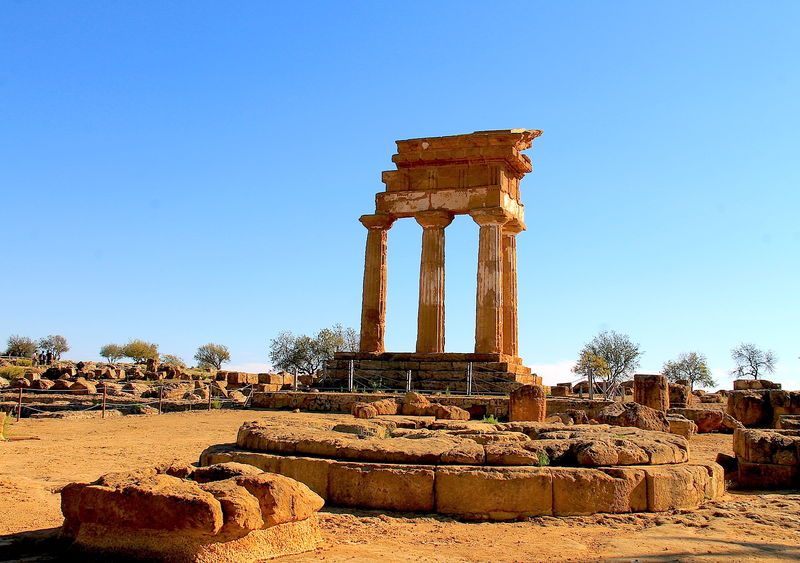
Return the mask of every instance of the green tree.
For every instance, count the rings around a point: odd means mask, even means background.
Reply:
[[[358,347],[358,336],[354,329],[337,324],[330,328],[321,329],[314,338],[306,335],[296,335],[287,331],[279,333],[277,337],[270,341],[270,361],[275,368],[287,371],[294,371],[312,374],[320,370],[324,365],[326,361],[333,358],[334,353],[342,351],[356,351]]]
[[[70,348],[65,337],[60,335],[48,335],[47,337],[41,338],[38,342],[38,348],[46,352],[51,352],[56,361],[60,360],[62,354],[67,352]]]
[[[762,350],[750,343],[743,343],[731,350],[731,355],[737,366],[731,373],[735,377],[752,377],[756,380],[765,373],[774,373],[777,359],[774,352],[770,350]]]
[[[17,335],[13,335],[8,338],[7,343],[6,355],[29,358],[37,351],[37,344],[30,338]]]
[[[177,367],[184,368],[187,366],[181,357],[176,356],[178,355],[167,354],[162,356],[161,361],[162,364],[173,365]]]
[[[115,344],[108,344],[101,347],[100,352],[100,356],[105,358],[110,363],[114,363],[125,356],[125,354],[122,346]]]
[[[601,358],[605,363],[605,369],[598,372],[598,377],[605,382],[608,389],[624,379],[631,376],[639,364],[639,359],[642,354],[638,344],[632,342],[628,336],[611,331],[602,331],[581,349],[577,366],[582,364],[581,359],[586,359],[596,362],[593,357]]]
[[[594,394],[594,382],[598,380],[607,381],[610,373],[607,362],[602,357],[585,349],[581,351],[579,359],[576,364],[572,369],[573,372],[586,378],[590,386],[590,394]]]
[[[197,362],[199,367],[212,367],[218,370],[221,369],[221,364],[230,361],[230,354],[227,346],[211,343],[199,347],[194,357]]]
[[[150,343],[142,340],[135,339],[130,341],[122,347],[123,355],[131,359],[136,363],[143,363],[148,359],[159,359],[158,345],[154,343]]]
[[[676,382],[680,380],[687,380],[691,389],[697,384],[702,387],[714,387],[716,384],[707,365],[707,360],[704,354],[694,352],[680,354],[676,359],[665,362],[662,369],[662,373],[667,377],[669,381]]]

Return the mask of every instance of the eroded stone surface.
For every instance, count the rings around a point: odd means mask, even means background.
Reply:
[[[66,535],[73,537],[75,548],[115,555],[175,561],[250,561],[314,549],[319,538],[315,515],[325,501],[304,484],[282,475],[263,472],[252,465],[239,463],[226,463],[197,469],[182,467],[162,467],[133,472],[107,474],[90,484],[72,483],[63,488],[61,505],[65,519],[63,529]]]

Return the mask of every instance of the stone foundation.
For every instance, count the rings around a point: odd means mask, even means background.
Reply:
[[[334,359],[327,363],[327,381],[321,385],[327,388],[347,390],[350,365],[353,361],[355,387],[373,387],[384,389],[406,389],[407,373],[410,369],[413,390],[467,392],[468,366],[472,362],[472,391],[476,393],[507,393],[522,385],[541,385],[541,377],[534,374],[516,358],[502,354],[451,353],[429,354],[406,353],[336,353]]]
[[[338,426],[291,424],[245,423],[239,431],[236,444],[213,446],[201,453],[200,465],[233,461],[248,464],[301,481],[331,504],[352,507],[447,514],[470,520],[510,520],[545,515],[587,515],[599,512],[620,513],[697,508],[705,500],[715,499],[725,491],[722,468],[715,463],[689,464],[687,441],[673,434],[602,425],[565,425],[519,422],[493,425],[473,422],[436,422],[423,429],[396,429],[391,416],[379,420]],[[391,433],[383,439],[366,431],[373,426],[381,426]]]
[[[351,413],[353,404],[359,402],[372,403],[384,399],[394,399],[400,402],[405,394],[383,393],[296,392],[257,392],[253,394],[251,405],[256,408],[299,410],[303,411],[331,413]],[[456,406],[468,411],[473,419],[479,419],[485,416],[493,416],[498,419],[507,419],[509,412],[509,398],[505,396],[427,394],[432,401],[443,405]],[[549,398],[546,402],[548,416],[553,414],[570,410],[584,410],[590,418],[595,417],[600,410],[613,403],[613,401],[570,398]]]

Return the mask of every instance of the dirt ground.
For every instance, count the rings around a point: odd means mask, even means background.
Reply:
[[[515,523],[466,523],[436,516],[325,508],[320,515],[325,543],[314,553],[281,559],[285,561],[482,561],[507,562],[556,561],[777,561],[800,560],[800,493],[730,494],[696,511],[653,514],[601,515],[563,518],[543,517]],[[39,545],[25,561],[53,561],[52,557],[35,553],[46,545],[61,522],[58,490],[68,482],[93,480],[106,472],[132,469],[172,460],[195,462],[203,449],[211,444],[232,442],[241,422],[265,417],[332,416],[344,419],[348,416],[248,410],[173,413],[164,415],[75,420],[25,419],[11,427],[12,436],[36,439],[0,442],[0,561],[21,560],[16,549],[21,543]],[[692,457],[712,461],[719,451],[731,453],[731,435],[702,435],[692,439]]]

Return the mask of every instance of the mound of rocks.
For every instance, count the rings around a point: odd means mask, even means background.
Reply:
[[[425,396],[415,392],[408,392],[399,403],[393,399],[384,399],[369,403],[363,402],[355,402],[351,408],[351,413],[354,417],[362,419],[372,419],[382,415],[391,415],[402,414],[408,416],[433,416],[437,419],[452,420],[470,420],[469,412],[459,407],[430,402]]]
[[[800,489],[800,430],[767,430],[737,429],[734,433],[734,452],[736,456],[738,471],[736,478],[738,487],[745,489]]]
[[[63,532],[74,540],[73,549],[94,552],[106,557],[131,557],[151,560],[189,562],[253,562],[284,555],[299,553],[315,549],[320,537],[315,513],[323,506],[323,500],[305,485],[285,476],[266,473],[250,465],[226,463],[202,468],[175,466],[125,473],[110,473],[91,483],[71,483],[62,490],[61,506],[64,517]]]
[[[634,427],[646,430],[669,432],[670,428],[665,412],[651,408],[635,402],[628,402],[624,403],[616,403],[608,406],[599,411],[596,420],[600,423],[619,426]]]
[[[669,411],[668,416],[679,415],[684,417],[694,422],[697,426],[697,433],[704,433],[719,432],[722,433],[733,433],[736,428],[743,428],[742,424],[730,415],[722,411],[691,408],[676,408]]]

